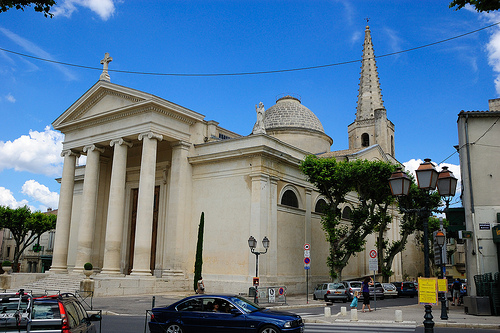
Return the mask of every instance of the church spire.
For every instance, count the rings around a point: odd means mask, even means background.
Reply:
[[[370,28],[366,25],[365,36],[363,47],[363,51],[361,71],[358,99],[357,105],[356,120],[370,119],[374,118],[374,110],[380,109],[384,108],[379,80],[371,36]]]

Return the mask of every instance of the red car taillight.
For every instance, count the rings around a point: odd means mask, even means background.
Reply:
[[[329,289],[326,293],[326,294],[330,294],[330,290]]]
[[[66,312],[65,313],[64,305],[63,307],[62,303],[58,303],[61,317],[62,321],[62,333],[70,333],[69,329],[70,329]]]

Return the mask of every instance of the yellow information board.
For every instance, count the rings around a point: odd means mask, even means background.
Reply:
[[[448,288],[447,279],[438,279],[438,292],[447,292],[448,290]]]
[[[424,304],[437,305],[438,301],[438,278],[426,278],[418,277],[418,296],[419,304]]]

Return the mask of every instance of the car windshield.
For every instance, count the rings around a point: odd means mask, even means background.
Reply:
[[[411,282],[406,282],[405,284],[404,282],[404,287],[409,288],[415,288],[415,284]]]
[[[264,309],[264,308],[242,297],[237,296],[239,297],[231,297],[230,300],[241,309],[245,312],[249,313],[257,311]]]
[[[330,284],[330,289],[343,289],[345,288],[343,284],[341,283],[332,283],[334,284]]]
[[[351,282],[351,287],[354,288],[361,288],[361,282]]]

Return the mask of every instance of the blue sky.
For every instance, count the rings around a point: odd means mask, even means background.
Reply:
[[[284,93],[300,94],[303,104],[315,113],[334,142],[332,150],[348,149],[347,127],[355,117],[362,47],[365,27],[369,18],[383,97],[388,117],[395,125],[396,158],[411,169],[417,167],[419,159],[429,158],[438,163],[445,160],[459,178],[458,155],[452,147],[458,144],[457,115],[461,110],[488,110],[488,100],[500,96],[500,26],[496,26],[445,42],[390,56],[381,56],[422,46],[465,34],[500,21],[499,13],[480,14],[470,9],[455,10],[448,8],[448,1],[358,1],[196,0],[161,1],[59,0],[53,10],[55,15],[51,20],[29,8],[24,11],[12,9],[0,15],[0,190],[0,204],[15,207],[26,204],[37,210],[57,207],[59,186],[55,179],[61,175],[62,161],[60,156],[62,135],[52,129],[51,123],[99,79],[102,58],[107,51],[113,59],[110,70],[168,74],[202,74],[268,71],[333,64],[337,65],[316,69],[269,74],[201,77],[118,73],[110,71],[111,82],[150,93],[205,115],[205,119],[218,121],[222,127],[243,135],[250,134],[255,120],[255,104],[262,101],[267,109],[275,103],[277,95]],[[66,66],[55,62],[68,63],[97,69]],[[47,59],[53,62],[38,60],[32,57]]]

